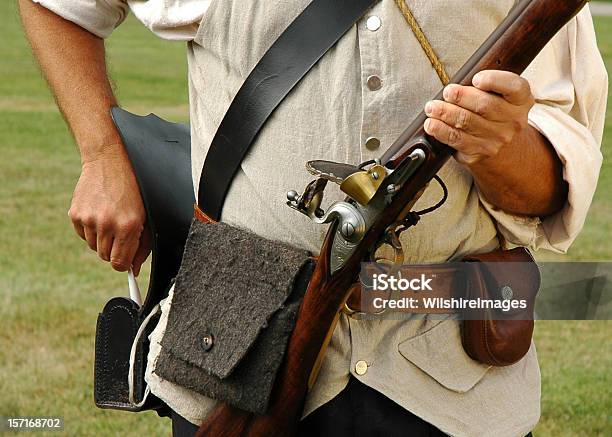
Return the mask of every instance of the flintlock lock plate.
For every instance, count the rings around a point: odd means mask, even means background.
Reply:
[[[343,192],[363,206],[368,205],[382,184],[386,176],[386,169],[380,165],[375,165],[366,171],[362,170],[354,173],[349,176],[341,183],[340,188]]]
[[[348,164],[321,160],[309,161],[306,166],[309,172],[314,175],[323,179],[339,184],[342,191],[358,203],[365,206],[370,202],[382,184],[387,174],[386,169],[382,166],[377,164],[366,170],[362,168]]]

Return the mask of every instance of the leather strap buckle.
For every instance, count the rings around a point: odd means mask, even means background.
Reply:
[[[194,218],[199,221],[203,223],[218,223],[210,217],[204,212],[201,210],[197,204],[194,204]]]

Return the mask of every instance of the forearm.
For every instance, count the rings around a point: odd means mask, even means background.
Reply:
[[[81,153],[81,159],[83,163],[98,159],[102,155],[124,153],[119,135],[110,118],[110,107],[117,104],[108,79],[105,58],[104,41],[80,27],[29,0],[19,0],[22,21],[35,56],[62,112],[74,136]]]
[[[150,252],[149,233],[143,232],[146,218],[144,207],[132,168],[118,133],[110,117],[110,109],[116,102],[107,74],[104,44],[103,40],[29,0],[20,0],[20,10],[27,36],[43,73],[53,92],[58,105],[73,133],[81,154],[82,167],[80,176],[73,194],[69,215],[76,232],[100,258],[111,263],[114,269],[122,271],[132,268],[137,273]]]
[[[487,158],[469,166],[478,187],[485,199],[495,206],[510,213],[533,216],[546,216],[558,211],[563,207],[567,197],[567,184],[563,179],[563,167],[561,162],[549,141],[531,126],[527,126],[515,139],[514,143],[501,149],[495,157]]]
[[[521,215],[542,216],[553,214],[562,208],[566,200],[568,188],[563,179],[563,166],[554,149],[547,139],[529,124],[529,114],[535,103],[528,81],[512,72],[494,70],[487,70],[474,75],[473,86],[463,86],[452,84],[446,87],[443,94],[445,101],[431,101],[426,104],[425,111],[428,117],[424,126],[426,132],[445,144],[455,148],[455,159],[469,168],[484,198],[497,207],[507,212]]]

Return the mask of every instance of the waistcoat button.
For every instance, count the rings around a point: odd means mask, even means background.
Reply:
[[[357,375],[361,376],[365,374],[366,374],[368,367],[367,362],[363,360],[360,360],[359,362],[358,360],[355,366],[355,371]]]
[[[370,137],[366,139],[365,145],[367,149],[371,150],[375,150],[379,148],[380,146],[380,141],[378,138],[374,137]]]
[[[379,90],[382,86],[382,81],[380,77],[375,75],[372,75],[367,78],[366,83],[369,90],[374,91]]]
[[[371,16],[367,18],[366,23],[366,28],[371,31],[373,32],[378,30],[381,26],[381,19],[377,16]]]

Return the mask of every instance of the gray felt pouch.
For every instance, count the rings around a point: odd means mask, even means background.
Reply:
[[[301,301],[314,267],[314,262],[308,252],[278,242],[267,240],[247,231],[221,223],[206,223],[193,219],[179,272],[176,279],[174,294],[155,372],[165,379],[214,399],[257,414],[262,414],[266,411],[276,374],[282,361]]]

